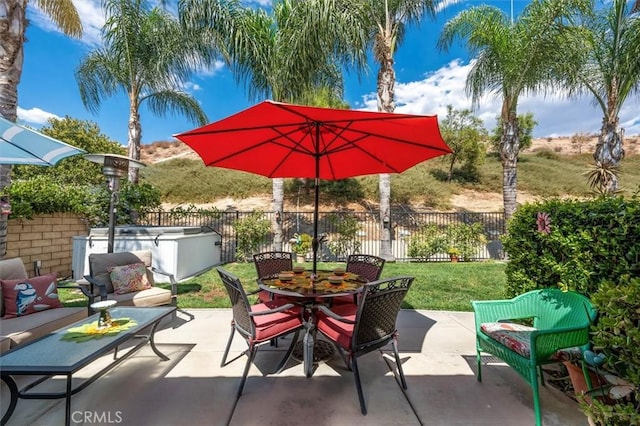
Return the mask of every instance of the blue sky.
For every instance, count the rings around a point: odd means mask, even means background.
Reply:
[[[81,16],[85,32],[82,40],[68,39],[30,1],[27,14],[32,24],[27,28],[23,74],[18,89],[18,121],[39,129],[49,117],[71,117],[96,122],[104,134],[123,145],[127,145],[128,100],[124,94],[104,99],[98,114],[89,113],[82,104],[73,72],[84,57],[100,44],[100,29],[104,21],[99,0],[73,0]],[[480,4],[480,1],[462,1],[438,13],[436,21],[428,21],[419,27],[411,28],[396,55],[396,112],[422,114],[437,114],[443,118],[448,104],[457,109],[471,108],[471,101],[463,92],[471,58],[457,45],[447,53],[440,52],[434,47],[442,25],[463,8]],[[596,133],[600,127],[603,115],[588,99],[568,100],[560,95],[553,96],[531,96],[522,98],[519,104],[519,113],[532,112],[539,125],[533,130],[536,137],[572,135],[577,132]],[[186,88],[201,104],[210,121],[221,119],[253,104],[243,87],[237,85],[228,70],[221,63],[218,67],[195,76]],[[157,117],[142,108],[141,113],[143,144],[172,139],[172,135],[195,128],[196,124],[178,116]],[[346,74],[345,99],[355,109],[376,109],[375,87],[377,70],[373,64],[368,74],[360,79],[354,74]],[[626,135],[640,134],[640,101],[638,96],[631,96],[619,116]],[[475,111],[490,131],[495,125],[495,119],[500,109],[500,100],[489,94]],[[527,2],[523,0],[484,1],[510,13],[512,4],[516,17]],[[265,0],[252,0],[252,3],[270,3]]]

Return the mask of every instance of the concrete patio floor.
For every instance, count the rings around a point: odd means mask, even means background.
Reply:
[[[531,389],[515,372],[495,358],[487,356],[482,383],[476,381],[473,313],[403,310],[398,319],[399,346],[409,390],[403,391],[392,372],[393,358],[390,346],[383,353],[376,351],[358,358],[368,414],[361,414],[353,376],[337,353],[328,363],[320,363],[311,378],[305,378],[301,363],[290,360],[285,370],[276,376],[273,372],[289,342],[288,338],[280,341],[279,347],[262,346],[250,371],[243,395],[237,402],[235,396],[246,358],[241,358],[223,368],[220,363],[230,329],[231,311],[226,309],[194,310],[195,319],[188,322],[181,313],[173,323],[168,323],[155,335],[159,349],[171,358],[164,362],[147,346],[72,398],[72,424],[169,425],[470,425],[534,425]],[[59,425],[64,423],[64,400],[19,400],[17,408],[7,425]],[[588,425],[576,402],[549,385],[540,390],[545,425]],[[107,359],[96,362],[78,375],[79,380],[100,368]],[[64,379],[52,379],[42,385],[47,388],[64,389]],[[236,335],[231,356],[245,349],[245,343]],[[3,410],[9,395],[3,384],[2,395]]]

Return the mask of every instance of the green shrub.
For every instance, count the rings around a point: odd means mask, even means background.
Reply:
[[[236,232],[237,238],[236,256],[238,260],[246,262],[250,257],[252,253],[257,252],[259,247],[265,240],[270,231],[270,224],[269,220],[265,218],[264,214],[261,210],[256,210],[246,217],[235,222],[233,226]]]
[[[452,250],[457,251],[464,261],[469,261],[478,256],[478,252],[483,248],[487,241],[484,232],[483,223],[477,222],[469,224],[465,223],[460,223],[448,225],[446,229],[448,241],[448,252],[450,255]]]
[[[357,235],[360,228],[360,225],[356,217],[348,214],[332,213],[328,218],[329,222],[335,230],[335,234],[330,236],[331,240],[328,244],[328,248],[333,254],[339,258],[346,258],[351,254],[359,252],[361,245]]]
[[[599,312],[599,318],[592,330],[592,341],[594,351],[605,354],[604,369],[615,376],[624,380],[626,389],[619,387],[622,397],[614,399],[614,403],[605,403],[595,398],[592,403],[588,404],[583,400],[581,404],[582,409],[599,425],[640,425],[640,353],[638,349],[640,342],[640,278],[632,278],[628,275],[624,275],[617,280],[607,280],[601,283],[600,287],[592,296],[592,300]],[[604,387],[608,395],[615,394],[609,385]]]
[[[299,234],[293,235],[296,241],[291,247],[292,251],[297,254],[301,255],[305,255],[310,252],[311,252],[312,248],[312,238],[310,234],[303,233],[298,235]]]
[[[448,248],[448,239],[446,234],[441,227],[432,223],[428,223],[420,226],[418,231],[411,235],[408,239],[408,255],[411,257],[421,259],[427,259],[436,254],[446,252]]]
[[[508,233],[502,240],[510,261],[506,267],[508,296],[514,296],[536,288],[557,287],[570,290],[575,290],[588,296],[597,291],[601,282],[606,279],[614,279],[625,274],[640,275],[640,244],[636,241],[640,231],[640,202],[637,198],[627,199],[620,197],[603,197],[586,201],[554,199],[520,206],[508,225]]]
[[[44,214],[59,212],[82,212],[90,193],[85,186],[73,185],[66,185],[58,183],[48,176],[36,176],[27,180],[14,180],[11,185],[6,189],[8,193],[11,205],[12,212],[10,217],[15,218],[19,217],[30,218],[35,214],[45,213]]]

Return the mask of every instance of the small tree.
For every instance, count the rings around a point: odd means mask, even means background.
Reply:
[[[236,256],[238,260],[245,262],[251,257],[251,254],[257,251],[260,244],[264,242],[270,230],[270,221],[265,218],[263,211],[257,209],[247,217],[239,220],[233,224],[237,238]]]
[[[530,148],[532,144],[532,135],[534,127],[538,124],[534,119],[533,113],[529,112],[525,114],[517,116],[519,138],[520,142],[520,150]],[[499,116],[497,122],[492,134],[491,139],[492,146],[496,151],[500,151],[500,144],[502,136],[503,122]]]
[[[358,221],[354,216],[342,214],[332,214],[327,218],[336,231],[336,235],[331,237],[331,240],[328,244],[329,249],[333,254],[339,258],[342,257],[346,258],[351,254],[358,252],[360,249],[361,244],[357,237],[357,233],[360,228],[360,225]]]
[[[478,167],[484,162],[486,150],[484,143],[488,136],[488,132],[483,126],[483,121],[473,115],[470,109],[459,110],[455,110],[451,105],[447,105],[447,114],[441,125],[441,130],[443,138],[454,152],[442,158],[449,162],[448,181],[452,181],[455,163],[461,163],[461,169],[463,176],[466,180],[478,180],[479,176],[479,172]]]
[[[583,132],[579,132],[574,134],[571,138],[571,144],[578,147],[578,154],[581,154],[583,145],[587,143],[589,140],[589,135]]]

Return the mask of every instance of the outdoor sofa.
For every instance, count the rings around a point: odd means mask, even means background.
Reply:
[[[46,335],[58,329],[87,317],[87,309],[83,307],[63,307],[57,297],[57,277],[56,273],[28,278],[22,258],[13,258],[0,261],[0,354],[18,346]]]

